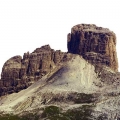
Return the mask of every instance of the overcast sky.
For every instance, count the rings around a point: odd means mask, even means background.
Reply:
[[[116,33],[117,39],[117,51],[119,60],[119,64],[120,62],[120,23],[120,0],[0,0],[0,72],[2,68],[2,67],[6,60],[16,55],[21,55],[22,57],[23,53],[24,53],[28,51],[32,52],[36,48],[46,44],[50,44],[50,46],[54,49],[60,49],[63,51],[67,51],[67,34],[71,31],[71,27],[77,24],[84,23],[96,24],[97,26],[101,26],[107,28],[108,28]]]

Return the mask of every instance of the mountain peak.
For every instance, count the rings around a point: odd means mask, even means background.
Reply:
[[[94,64],[105,65],[109,67],[115,71],[117,72],[118,70],[118,62],[116,50],[116,38],[115,33],[106,28],[98,27],[96,25],[92,24],[78,24],[80,25],[73,26],[71,30],[71,33],[68,34],[68,44],[67,42],[68,51],[69,53],[78,54],[82,56],[83,56],[83,58],[89,61],[89,62]],[[94,54],[95,53],[97,54]]]

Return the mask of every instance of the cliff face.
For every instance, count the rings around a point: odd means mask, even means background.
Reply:
[[[13,57],[6,61],[3,67],[1,76],[0,85],[0,96],[11,93],[18,92],[26,88],[36,81],[52,71],[57,65],[64,61],[68,61],[70,57],[68,53],[61,52],[60,50],[54,51],[56,50],[51,49],[49,45],[45,45],[40,48],[38,48],[31,53],[24,53],[23,58],[21,56],[17,56]],[[69,53],[78,54],[80,55],[94,65],[105,65],[113,69],[115,72],[118,71],[118,64],[116,50],[116,38],[114,33],[109,30],[104,28],[98,27],[96,25],[84,24],[74,26],[71,30],[71,33],[68,34],[68,51]]]
[[[116,49],[116,37],[114,33],[108,29],[100,27],[95,26],[97,25],[91,24],[80,24],[73,27],[72,26],[71,33],[68,34],[68,52],[75,54],[77,54],[81,55],[87,60],[91,63],[95,64],[106,65],[113,69],[114,71],[118,71],[118,63]]]
[[[3,67],[1,76],[0,85],[0,96],[3,95],[11,93],[20,91],[21,90],[26,88],[36,81],[41,78],[48,73],[59,63],[63,60],[67,60],[67,54],[60,51],[61,50],[54,51],[56,50],[51,49],[49,45],[45,45],[47,46],[43,46],[40,48],[38,48],[31,53],[31,55],[28,51],[28,53],[24,53],[23,58],[23,60],[21,56],[17,56],[13,57],[6,61]]]
[[[68,119],[73,120],[78,119],[91,120],[89,119],[106,120],[111,120],[120,119],[120,73],[116,71],[118,70],[118,65],[116,51],[116,38],[114,33],[107,29],[87,24],[81,24],[73,27],[70,34],[68,34],[68,53],[64,53],[59,50],[55,51],[56,50],[51,49],[49,45],[42,46],[41,48],[38,48],[31,53],[28,52],[23,55],[23,59],[21,56],[17,56],[13,57],[6,61],[3,67],[1,76],[0,85],[0,119],[4,118],[8,119],[11,117],[7,114],[7,117],[4,113],[10,113],[16,114],[22,116],[26,119],[38,119],[42,120],[49,119]],[[5,95],[9,93],[10,95]],[[10,93],[15,93],[11,94]]]

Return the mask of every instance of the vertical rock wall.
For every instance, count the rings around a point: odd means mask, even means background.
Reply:
[[[68,34],[68,41],[67,45],[68,49],[68,53],[61,52],[60,50],[54,51],[56,50],[51,49],[49,45],[42,46],[41,48],[38,48],[31,53],[27,52],[28,53],[24,53],[23,58],[20,56],[16,56],[6,61],[3,67],[0,82],[0,96],[7,94],[13,93],[14,92],[18,92],[23,89],[27,88],[29,86],[37,80],[41,78],[45,75],[53,70],[55,66],[57,66],[60,62],[67,61],[72,58],[72,54],[69,54],[69,53],[78,54],[80,55],[91,63],[95,65],[105,65],[113,69],[115,72],[118,71],[118,64],[116,50],[116,37],[114,33],[108,29],[102,28],[92,24],[82,24],[74,26],[71,30],[71,33]]]
[[[0,83],[0,96],[3,95],[10,93],[17,92],[21,90],[26,88],[37,80],[41,78],[48,73],[54,68],[54,66],[61,62],[61,61],[66,54],[67,53],[64,53],[59,50],[55,51],[56,50],[51,49],[49,45],[45,45],[40,48],[38,48],[30,54],[28,51],[28,53],[24,53],[23,58],[23,60],[21,56],[17,56],[13,57],[7,61],[5,63],[3,67],[2,72]]]
[[[114,33],[108,29],[100,27],[95,26],[97,25],[89,24],[80,24],[73,27],[72,26],[71,33],[69,33],[67,39],[68,39],[67,43],[68,51],[69,53],[78,54],[82,56],[91,63],[96,64],[106,65],[110,67],[115,71],[118,71],[118,63],[116,49],[116,37]]]

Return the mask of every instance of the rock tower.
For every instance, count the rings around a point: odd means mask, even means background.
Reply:
[[[71,31],[72,32],[68,34],[67,39],[67,43],[68,51],[69,53],[78,54],[82,56],[84,56],[82,57],[90,62],[90,63],[95,64],[105,65],[110,67],[111,68],[116,72],[118,71],[118,62],[116,50],[116,36],[113,32],[106,28],[98,27],[96,25],[92,24],[79,24],[77,25],[72,27]]]

